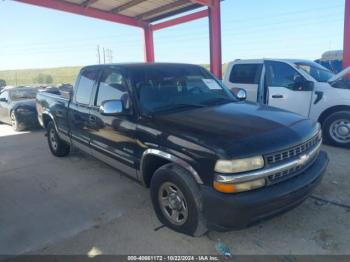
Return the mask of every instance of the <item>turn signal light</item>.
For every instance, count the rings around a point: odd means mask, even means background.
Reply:
[[[259,180],[255,180],[247,182],[235,184],[226,183],[222,183],[215,181],[214,181],[213,185],[216,190],[223,193],[236,193],[248,191],[263,187],[264,185],[265,187],[265,179],[257,179]]]
[[[236,190],[236,186],[233,184],[227,184],[214,181],[213,185],[216,190],[220,192],[227,193],[234,193]]]

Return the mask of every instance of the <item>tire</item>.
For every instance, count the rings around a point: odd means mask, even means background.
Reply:
[[[58,157],[63,157],[68,155],[70,151],[70,146],[64,141],[60,139],[58,135],[55,127],[53,122],[52,121],[48,123],[47,130],[47,135],[49,147],[52,154]]]
[[[199,237],[207,232],[206,221],[203,216],[201,192],[197,184],[190,174],[184,169],[174,164],[170,163],[159,168],[154,174],[152,178],[150,187],[152,203],[156,214],[161,223],[177,232],[183,233],[190,236]],[[171,218],[172,213],[178,219]]]
[[[325,140],[329,144],[340,147],[350,148],[350,111],[340,111],[332,114],[327,117],[323,123],[322,128]]]
[[[19,131],[23,131],[25,129],[19,124],[14,111],[11,111],[10,115],[11,125],[14,131],[19,132]]]

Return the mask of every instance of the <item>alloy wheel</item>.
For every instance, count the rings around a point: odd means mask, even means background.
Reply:
[[[170,182],[166,182],[161,185],[159,190],[159,194],[158,198],[161,210],[164,216],[173,224],[178,226],[182,225],[187,221],[188,215],[188,208],[186,200],[181,190],[174,184]]]

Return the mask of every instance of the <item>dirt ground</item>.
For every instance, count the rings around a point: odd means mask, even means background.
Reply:
[[[205,236],[198,238],[192,238],[174,232],[161,226],[152,209],[148,190],[125,177],[121,176],[118,172],[97,160],[78,152],[74,152],[67,158],[55,158],[50,154],[43,131],[15,133],[8,126],[0,125],[0,255],[29,254],[82,254],[86,255],[113,254],[216,254],[215,244],[221,241],[235,254],[350,254],[349,244],[350,240],[350,150],[347,150],[324,146],[330,157],[330,164],[326,175],[322,183],[310,198],[297,208],[285,214],[245,230],[224,233],[210,232]]]

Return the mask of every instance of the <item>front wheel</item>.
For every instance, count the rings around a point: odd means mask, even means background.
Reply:
[[[18,120],[17,119],[14,111],[12,111],[10,115],[11,123],[11,125],[14,131],[18,132],[23,130],[23,129],[18,122]]]
[[[57,133],[54,123],[51,121],[48,125],[47,130],[47,134],[49,147],[52,154],[58,157],[63,157],[68,155],[70,151],[70,146],[64,141],[60,139]]]
[[[350,148],[350,112],[348,111],[342,111],[334,113],[327,117],[323,124],[323,131],[325,138],[328,143],[332,145],[341,147]]]
[[[181,167],[171,163],[160,167],[154,174],[151,181],[151,196],[154,209],[159,220],[166,226],[178,232],[193,236],[201,236],[207,231],[205,219],[204,220],[202,209],[202,202],[200,190],[197,184],[189,173]]]

